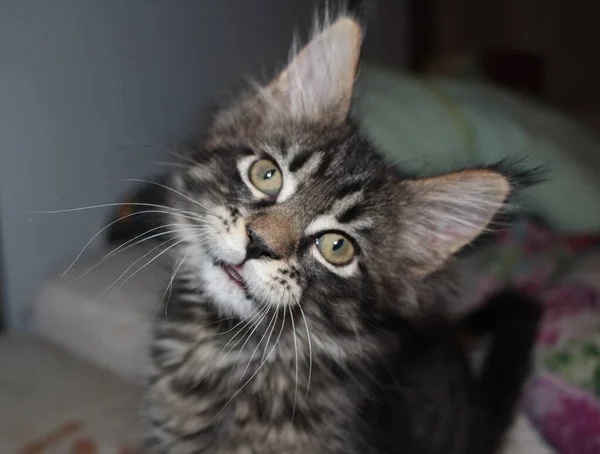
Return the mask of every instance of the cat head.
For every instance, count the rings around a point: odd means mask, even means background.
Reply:
[[[502,206],[512,187],[508,177],[490,169],[466,171],[427,179],[404,179],[396,168],[386,164],[349,118],[363,35],[360,20],[344,12],[321,23],[306,46],[294,52],[287,67],[269,83],[243,95],[216,114],[203,144],[190,152],[187,168],[173,176],[172,185],[180,194],[173,194],[172,224],[177,224],[177,259],[182,273],[220,314],[249,319],[265,308],[284,309],[301,307],[321,315],[345,313],[343,324],[355,326],[359,316],[388,313],[409,314],[421,310],[417,289],[428,285],[453,255],[479,235]]]

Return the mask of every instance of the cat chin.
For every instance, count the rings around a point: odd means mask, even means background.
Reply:
[[[210,258],[204,257],[200,271],[200,275],[203,282],[203,292],[210,298],[216,309],[221,315],[229,317],[234,316],[244,319],[250,319],[257,313],[257,306],[248,296],[245,290],[241,287],[229,277],[223,267],[214,263]]]
[[[216,255],[213,250],[204,247],[196,242],[191,250],[183,247],[186,265],[185,270],[198,279],[202,292],[205,297],[222,317],[234,317],[244,320],[251,320],[268,307],[281,310],[300,303],[302,295],[302,289],[296,277],[291,276],[297,273],[297,264],[279,260],[250,260],[233,262],[226,259],[236,254],[229,253]]]

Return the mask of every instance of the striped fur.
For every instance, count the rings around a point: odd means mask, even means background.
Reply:
[[[154,454],[296,454],[471,453],[494,452],[500,441],[469,436],[473,430],[483,433],[495,423],[481,402],[452,323],[441,316],[456,292],[445,262],[484,229],[508,195],[510,179],[490,169],[419,181],[407,179],[383,160],[347,117],[352,84],[342,90],[317,71],[330,71],[345,83],[355,77],[354,47],[343,40],[357,39],[355,18],[345,12],[326,24],[282,74],[302,68],[310,91],[301,110],[288,96],[282,97],[281,75],[265,88],[241,97],[219,113],[201,146],[188,150],[193,165],[172,177],[171,205],[176,207],[169,222],[189,225],[171,240],[175,273],[167,300],[156,325],[151,352],[153,368],[148,385],[144,413],[147,424],[146,452]],[[358,254],[352,262],[339,268],[328,263],[319,253],[314,238],[324,231],[339,231],[351,238]],[[276,163],[283,176],[283,187],[275,199],[259,192],[248,179],[248,170],[254,161],[267,157]],[[270,256],[249,257],[249,229],[253,225],[271,249]],[[228,277],[223,265],[236,265],[245,283],[243,289]],[[345,49],[347,61],[326,58],[339,48]],[[318,39],[326,32],[329,49]],[[321,67],[323,61],[332,61],[336,67]],[[325,90],[322,97],[313,95],[318,88]]]

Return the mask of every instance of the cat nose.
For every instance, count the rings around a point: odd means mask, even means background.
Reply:
[[[295,225],[290,218],[279,213],[266,213],[258,216],[251,220],[247,226],[248,240],[246,259],[259,258],[263,258],[280,259],[284,257],[289,256],[293,253],[297,239],[297,234]]]
[[[275,252],[271,249],[264,239],[259,236],[256,232],[249,227],[248,230],[248,238],[249,240],[246,251],[246,260],[252,259],[256,259],[264,257],[268,258],[275,259],[279,258]]]

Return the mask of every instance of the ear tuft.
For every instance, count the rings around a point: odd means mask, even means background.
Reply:
[[[333,22],[324,26],[303,49],[296,53],[289,64],[267,87],[268,96],[284,111],[294,119],[339,124],[346,120],[349,112],[362,42],[362,30],[360,24],[350,16],[342,15]]]

